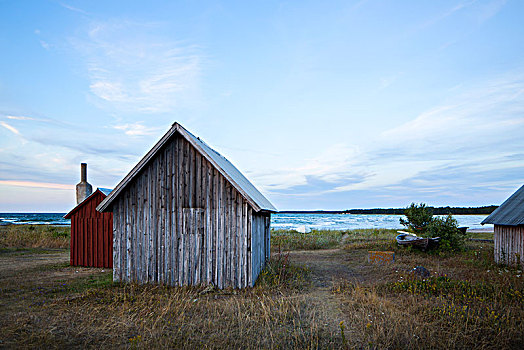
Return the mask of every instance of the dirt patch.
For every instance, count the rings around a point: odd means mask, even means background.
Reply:
[[[381,273],[380,267],[372,266],[366,262],[366,257],[367,251],[353,251],[350,253],[342,249],[328,249],[326,250],[296,251],[288,252],[290,260],[296,264],[300,264],[308,268],[310,272],[312,281],[312,287],[307,294],[308,302],[317,309],[322,311],[321,316],[321,320],[330,330],[333,334],[342,335],[341,326],[346,330],[347,335],[351,334],[352,338],[357,339],[361,337],[351,329],[351,323],[347,313],[344,312],[343,304],[340,299],[333,293],[333,289],[340,284],[349,283],[353,284],[372,283]]]
[[[351,265],[352,262],[347,259],[347,253],[340,249],[331,249],[327,250],[299,251],[289,252],[290,260],[295,263],[304,265],[310,270],[312,277],[313,283],[316,288],[331,288],[334,282],[341,279],[346,280],[357,280],[362,279],[362,275]]]
[[[42,249],[38,250],[24,249],[12,249],[10,250],[4,249],[0,257],[0,278],[3,279],[18,275],[22,271],[44,266],[48,265],[65,264],[69,263],[69,250],[63,249]]]
[[[6,321],[36,305],[42,305],[53,299],[60,294],[66,294],[70,291],[72,282],[78,284],[81,279],[104,274],[111,273],[106,269],[75,267],[69,265],[69,249],[4,249],[0,255],[0,310],[4,314],[2,318]]]

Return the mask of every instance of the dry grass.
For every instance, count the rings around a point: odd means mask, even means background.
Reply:
[[[155,347],[184,348],[206,347],[215,348],[266,348],[278,346],[284,348],[313,348],[320,344],[328,346],[330,339],[314,320],[314,311],[303,296],[290,297],[257,291],[235,293],[231,291],[202,294],[203,289],[173,288],[150,286],[125,285],[110,288],[90,289],[72,300],[65,299],[51,303],[45,307],[36,319],[22,317],[11,330],[2,330],[18,346],[61,346],[102,347],[113,346],[150,348]]]
[[[431,254],[395,246],[393,230],[356,230],[341,232],[327,232],[326,242],[336,241],[336,246],[344,249],[297,251],[275,254],[254,288],[243,290],[219,290],[203,287],[172,287],[112,283],[111,271],[67,266],[68,250],[0,249],[0,348],[59,348],[82,347],[92,348],[111,347],[134,348],[302,348],[408,349],[431,348],[519,349],[523,347],[524,306],[523,302],[524,282],[522,271],[495,265],[493,261],[493,243],[469,242],[467,251],[461,253]],[[367,250],[392,250],[396,252],[396,262],[390,265],[371,265],[365,262]],[[423,266],[431,272],[430,277],[422,278],[412,274],[414,266]]]
[[[351,334],[347,336],[347,345],[368,348],[433,348],[520,349],[524,344],[523,330],[524,320],[524,285],[522,271],[498,266],[493,263],[493,244],[470,242],[466,252],[439,256],[377,242],[375,246],[356,247],[352,242],[346,248],[349,254],[363,253],[369,249],[387,249],[396,251],[396,261],[393,265],[372,267],[368,274],[376,277],[355,283],[342,282],[335,285],[332,290],[340,299],[351,326]],[[428,278],[413,275],[414,266],[424,266],[432,273]]]
[[[313,230],[309,233],[301,233],[294,230],[272,230],[271,235],[271,243],[274,251],[280,251],[330,249],[340,247],[343,242],[350,241],[356,243],[375,243],[378,241],[389,241],[396,236],[396,230],[382,229],[356,229],[354,230]]]
[[[90,269],[97,275],[78,277],[66,281],[41,278],[37,288],[34,281],[21,280],[16,287],[2,283],[3,291],[0,305],[15,302],[17,307],[4,309],[0,322],[1,347],[65,347],[186,348],[338,348],[341,344],[341,339],[333,329],[331,321],[325,321],[321,305],[313,302],[309,296],[310,284],[307,270],[291,264],[284,255],[274,258],[263,273],[255,288],[243,290],[216,290],[204,287],[171,287],[112,283],[110,271],[102,273],[100,269]],[[48,275],[55,272],[56,267],[49,266],[41,272]],[[62,270],[72,272],[75,268],[62,266]],[[27,271],[26,277],[35,271]]]
[[[313,230],[309,233],[300,233],[294,230],[272,230],[271,235],[271,243],[274,251],[305,250],[328,249],[338,247],[342,240],[345,231],[319,230]]]
[[[52,248],[68,248],[70,244],[70,226],[36,225],[9,225],[7,226],[0,226],[0,248],[9,248],[13,247],[20,248],[35,248],[39,247]]]

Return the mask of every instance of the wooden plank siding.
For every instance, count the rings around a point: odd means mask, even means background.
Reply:
[[[524,267],[524,226],[521,225],[517,226],[494,225],[494,258],[497,263],[512,265],[519,263]]]
[[[113,265],[112,249],[113,239],[112,225],[113,213],[101,213],[96,210],[96,206],[101,203],[106,196],[99,191],[95,191],[93,194],[68,214],[65,216],[71,219],[70,263],[72,266],[101,267],[111,268]]]
[[[257,213],[239,191],[204,157],[184,138],[176,133],[141,170],[114,200],[111,208],[116,218],[113,222],[114,248],[114,280],[119,281],[176,285],[213,284],[220,288],[230,287],[241,288],[253,285],[269,256],[270,214],[266,212]]]

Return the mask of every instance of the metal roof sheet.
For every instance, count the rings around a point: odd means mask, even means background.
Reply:
[[[99,190],[104,194],[107,196],[108,195],[112,192],[112,189],[104,188],[98,188],[98,190]]]
[[[187,134],[192,138],[194,142],[198,144],[213,161],[230,177],[230,181],[238,186],[240,188],[236,188],[241,192],[244,192],[244,195],[249,197],[258,204],[261,210],[277,211],[275,207],[270,203],[268,199],[264,196],[258,190],[236,167],[223,156],[209,146],[202,140],[186,130]]]
[[[485,219],[483,220],[481,224],[487,224],[504,225],[511,226],[524,225],[524,184],[512,195],[502,204]]]
[[[195,147],[246,199],[251,205],[255,211],[269,211],[276,212],[277,210],[235,166],[224,157],[209,146],[199,138],[189,132],[178,123],[174,123],[172,127],[153,147],[115,188],[99,205],[96,209],[102,212],[108,210],[111,203],[127,185],[140,171],[170,139],[177,132]]]

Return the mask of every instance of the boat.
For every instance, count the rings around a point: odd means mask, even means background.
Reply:
[[[404,246],[415,246],[423,249],[427,249],[432,243],[436,243],[440,241],[440,237],[430,238],[425,237],[421,237],[409,232],[403,231],[397,231],[398,235],[396,236],[396,240],[399,245]]]

